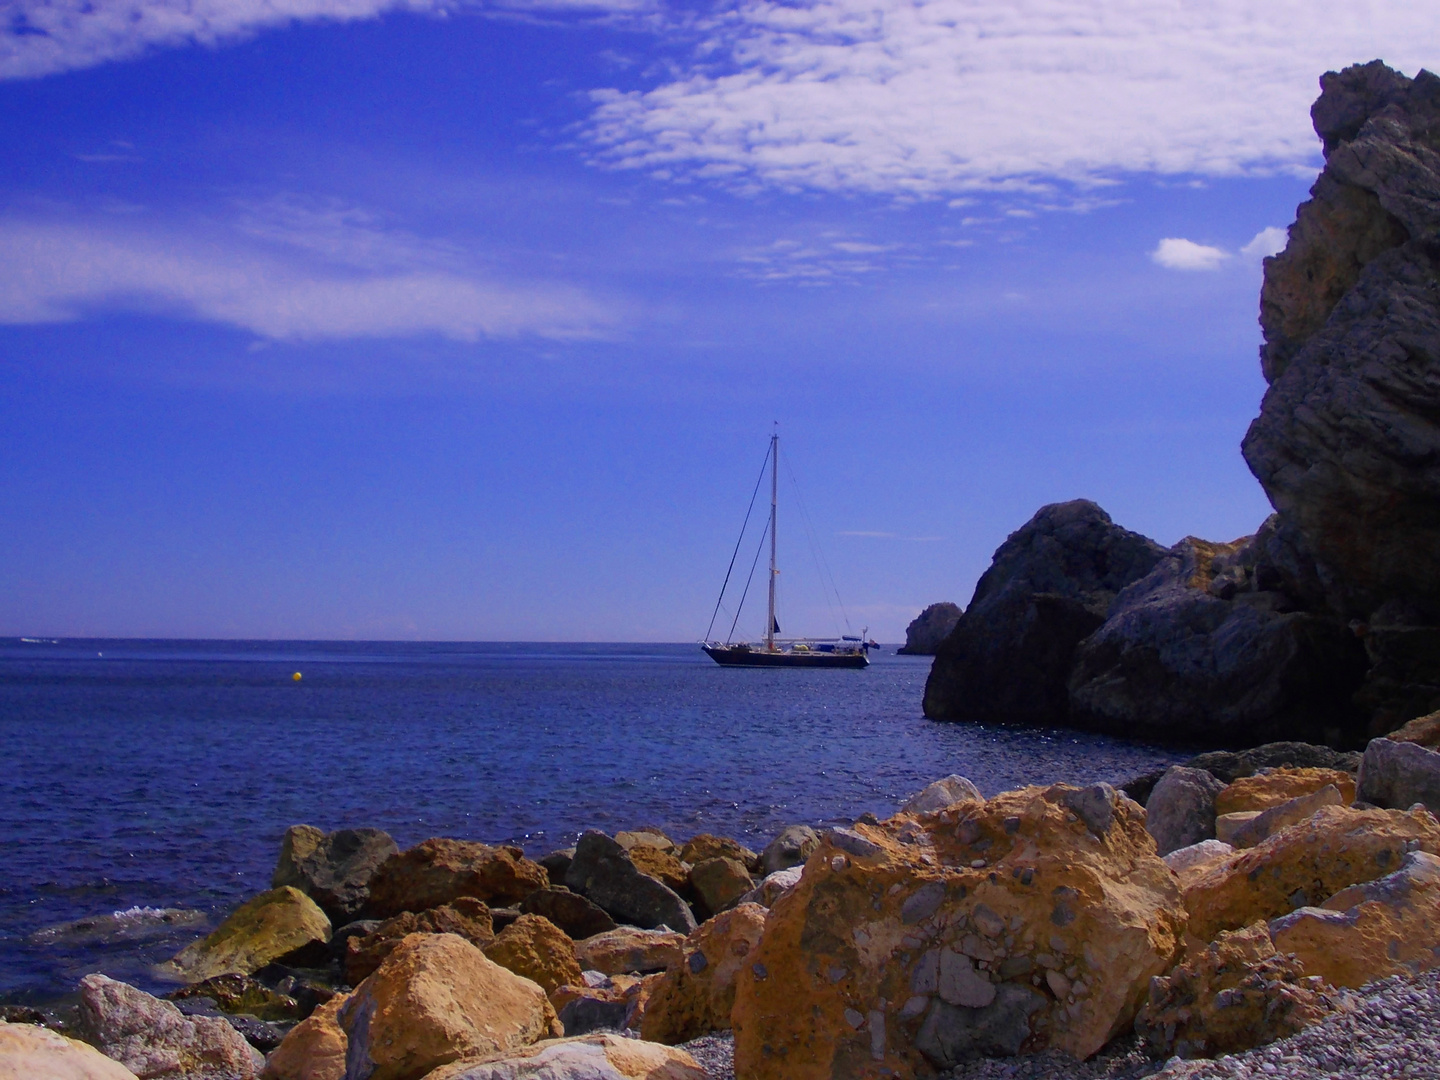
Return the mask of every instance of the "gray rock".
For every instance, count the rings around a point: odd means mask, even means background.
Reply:
[[[544,856],[537,861],[546,870],[552,884],[557,885],[564,885],[567,872],[575,854],[575,848],[571,847],[554,851]]]
[[[1176,849],[1163,856],[1163,860],[1169,868],[1178,875],[1193,867],[1234,854],[1234,847],[1217,839],[1210,839]]]
[[[264,1058],[227,1020],[211,1016],[185,1016],[175,1005],[100,974],[89,974],[80,980],[80,1025],[87,1039],[104,1054],[129,1068],[141,1080],[254,1080],[264,1065]]]
[[[767,876],[776,872],[803,864],[819,845],[819,835],[808,825],[790,825],[765,847],[761,855],[762,872]]]
[[[610,1001],[589,997],[581,997],[568,1002],[560,1011],[558,1015],[567,1038],[599,1031],[622,1030],[630,1004],[624,1000]]]
[[[1316,571],[1328,607],[1343,616],[1364,619],[1392,599],[1414,602],[1434,623],[1440,614],[1440,419],[1440,301],[1434,240],[1440,228],[1440,155],[1434,134],[1440,124],[1440,78],[1423,71],[1411,80],[1377,62],[1326,75],[1312,115],[1325,143],[1326,166],[1299,212],[1284,253],[1266,261],[1262,303],[1262,368],[1270,387],[1242,445],[1245,458]]]
[[[580,940],[615,929],[617,924],[602,908],[585,897],[562,886],[534,891],[518,904],[520,913],[540,915],[552,922],[574,940]]]
[[[638,870],[624,849],[613,839],[602,832],[592,830],[585,833],[577,844],[575,857],[567,871],[566,886],[584,895],[618,921],[646,929],[666,926],[680,933],[687,933],[697,926],[693,913],[681,897],[662,883]]]
[[[286,830],[271,887],[292,886],[307,894],[336,924],[348,921],[362,910],[369,896],[370,883],[382,863],[400,850],[394,840],[381,829],[344,829],[329,833],[308,825],[295,825]]]
[[[990,1005],[996,999],[996,987],[985,976],[977,971],[968,956],[945,948],[939,953],[937,988],[941,1000],[950,1004],[976,1009]]]
[[[956,803],[968,800],[984,801],[984,797],[976,786],[968,779],[958,774],[952,774],[930,784],[905,802],[900,812],[918,814],[938,811]]]
[[[1297,797],[1262,811],[1250,820],[1239,825],[1228,839],[1229,843],[1238,848],[1248,848],[1256,846],[1273,834],[1289,826],[1305,820],[1324,807],[1344,805],[1344,799],[1335,785],[1330,784],[1313,793]]]
[[[869,840],[855,830],[846,828],[835,828],[827,831],[826,837],[832,846],[851,855],[862,858],[872,856],[881,850],[879,845]]]
[[[1098,783],[1064,793],[1062,801],[1064,805],[1078,816],[1095,835],[1102,837],[1113,823],[1115,791],[1109,784]]]
[[[1053,725],[1065,724],[1069,708],[1067,681],[1077,644],[1101,625],[1117,592],[1147,574],[1166,551],[1149,539],[1115,525],[1100,507],[1086,499],[1046,506],[1001,545],[977,586],[971,603],[937,651],[924,694],[924,714],[932,719]]]
[[[1080,727],[1154,741],[1242,745],[1261,739],[1296,737],[1318,742],[1362,738],[1363,721],[1350,702],[1363,680],[1367,663],[1363,645],[1343,623],[1334,618],[1293,610],[1291,599],[1281,592],[1257,589],[1255,571],[1260,556],[1253,538],[1219,545],[1191,537],[1180,542],[1145,576],[1117,596],[1103,625],[1077,648],[1069,683],[1071,724]]]
[[[772,907],[779,898],[799,884],[803,871],[802,865],[784,870],[780,870],[766,876],[757,887],[741,898],[740,903],[757,903],[768,909]]]
[[[1418,802],[1433,812],[1440,813],[1440,753],[1412,743],[1403,743],[1382,738],[1372,740],[1365,750],[1357,785],[1357,799],[1382,807],[1406,809]]]
[[[1003,983],[995,987],[994,1001],[982,1008],[970,1008],[934,1000],[915,1038],[915,1047],[938,1069],[949,1069],[968,1059],[981,1056],[1015,1056],[1031,1033],[1030,1018],[1044,1008],[1047,1000],[1041,993],[1014,983]]]
[[[1216,797],[1226,785],[1207,771],[1175,765],[1167,771],[1154,789],[1147,804],[1147,829],[1155,839],[1158,852],[1161,856],[1215,837]]]
[[[961,608],[952,602],[941,602],[926,607],[907,627],[905,644],[896,653],[910,655],[934,655],[938,645],[953,629],[962,614]]]

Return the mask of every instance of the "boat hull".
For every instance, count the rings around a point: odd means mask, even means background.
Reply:
[[[807,653],[753,650],[745,650],[705,645],[702,650],[721,666],[809,668],[843,668],[856,669],[868,667],[868,657],[864,651],[839,653],[818,651]]]

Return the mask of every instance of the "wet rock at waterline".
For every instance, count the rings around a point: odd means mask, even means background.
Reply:
[[[285,832],[277,866],[272,876],[271,887],[294,886],[311,898],[337,924],[355,918],[368,902],[370,883],[381,865],[400,850],[389,834],[377,829],[345,829],[329,833],[308,825],[295,825]]]

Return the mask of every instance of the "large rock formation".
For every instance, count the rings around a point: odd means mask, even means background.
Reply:
[[[1069,708],[1067,684],[1076,646],[1103,623],[1112,601],[1122,588],[1146,575],[1165,554],[1165,550],[1149,539],[1115,525],[1100,507],[1086,499],[1046,506],[1001,545],[954,630],[939,646],[924,695],[924,714],[933,719],[1054,725],[1067,722]]]
[[[294,825],[285,832],[277,865],[272,878],[272,888],[294,886],[307,895],[333,920],[344,922],[356,916],[368,900],[370,882],[381,865],[400,850],[390,835],[379,829],[345,829],[327,833],[311,825]]]
[[[1288,738],[1356,744],[1364,741],[1364,726],[1349,699],[1362,683],[1367,663],[1363,646],[1347,627],[1334,618],[1296,610],[1294,599],[1282,591],[1258,587],[1277,580],[1263,550],[1271,524],[1254,537],[1223,545],[1187,537],[1168,552],[1145,577],[1123,590],[1110,605],[1106,622],[1078,646],[1069,679],[1070,721],[1076,726],[1155,741],[1230,746]]]
[[[910,655],[934,655],[939,644],[953,629],[962,614],[961,607],[948,601],[928,605],[907,627],[905,644],[896,653]]]
[[[1151,978],[1168,968],[1186,920],[1173,874],[1157,856],[1140,808],[1105,785],[1083,788],[1059,785],[1015,791],[919,817],[901,815],[885,823],[831,831],[807,862],[800,884],[772,908],[760,942],[739,973],[733,1013],[737,1074],[751,1080],[825,1080],[837,1076],[928,1076],[974,1054],[1010,1054],[1053,1047],[1086,1058],[1131,1024]]]
[[[1324,143],[1326,167],[1299,212],[1284,252],[1266,261],[1261,310],[1263,371],[1270,387],[1242,446],[1246,459],[1288,528],[1314,597],[1338,615],[1370,624],[1373,639],[1366,642],[1377,671],[1370,704],[1383,731],[1440,703],[1440,463],[1440,252],[1434,244],[1440,228],[1440,78],[1422,70],[1413,81],[1377,62],[1325,75],[1311,116]]]

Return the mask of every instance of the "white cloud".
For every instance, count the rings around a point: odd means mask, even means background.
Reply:
[[[1144,0],[743,0],[713,21],[688,71],[646,92],[599,91],[590,135],[599,160],[668,177],[701,177],[741,189],[763,186],[927,197],[971,189],[1036,191],[1060,181],[1085,187],[1134,173],[1227,176],[1313,169],[1319,158],[1308,115],[1320,72],[1379,56],[1409,72],[1440,54],[1440,23],[1431,0],[1356,5],[1346,0],[1213,0],[1207,3],[1160,3]]]
[[[1260,259],[1277,254],[1284,249],[1288,241],[1288,231],[1284,228],[1272,226],[1262,230],[1248,243],[1240,249],[1242,255],[1252,259]]]
[[[1230,254],[1222,249],[1197,243],[1183,238],[1166,238],[1161,240],[1151,255],[1153,261],[1165,268],[1186,271],[1205,271],[1218,269],[1222,263],[1230,258]]]
[[[344,210],[320,213],[308,224],[295,206],[288,218],[249,212],[239,227],[139,228],[132,222],[85,222],[0,218],[0,324],[71,322],[97,310],[157,311],[236,326],[270,340],[438,335],[463,341],[531,334],[559,338],[598,337],[610,332],[618,318],[614,309],[576,288],[558,283],[499,283],[443,246],[428,248],[420,239],[397,232],[393,237],[374,225],[346,227]]]
[[[381,0],[13,0],[5,6],[5,30],[0,33],[0,79],[31,78],[139,56],[153,49],[193,44],[216,45],[244,39],[263,30],[312,21],[344,22],[371,19],[395,10],[438,15],[466,9],[525,11],[639,10],[650,5],[647,0]]]

